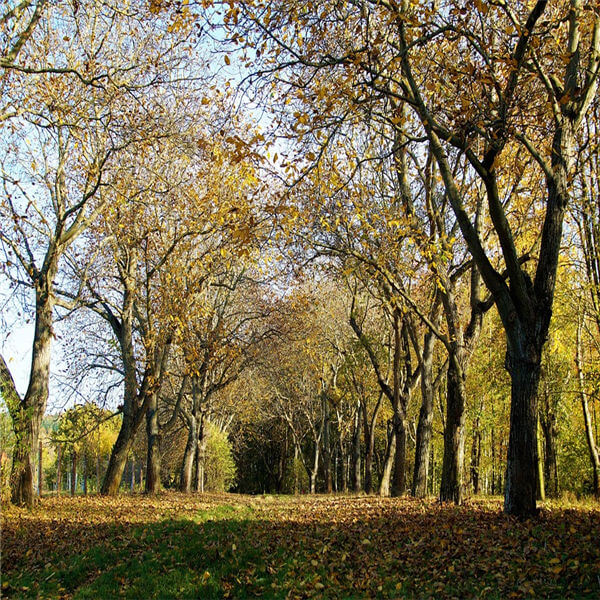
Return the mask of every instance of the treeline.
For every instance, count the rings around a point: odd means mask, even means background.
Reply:
[[[19,394],[6,359],[0,358],[0,387],[15,433],[9,489],[14,503],[33,504],[34,463],[49,395],[53,337],[60,335],[63,369],[55,389],[81,405],[115,408],[118,429],[102,479],[101,494],[116,494],[139,437],[143,435],[145,492],[171,484],[186,492],[205,486],[210,428],[227,435],[237,467],[236,489],[243,491],[356,491],[437,496],[459,504],[471,493],[504,493],[506,513],[522,516],[535,515],[537,498],[567,490],[599,494],[598,407],[600,308],[600,158],[599,142],[600,14],[580,1],[485,3],[313,2],[306,10],[289,1],[220,4],[134,3],[126,14],[110,2],[52,5],[41,0],[10,4],[2,18],[1,173],[4,191],[0,211],[7,322],[21,309],[35,319],[28,386]]]

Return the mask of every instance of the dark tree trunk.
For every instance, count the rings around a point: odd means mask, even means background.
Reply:
[[[537,418],[537,392],[540,375],[540,360],[524,361],[513,358],[508,360],[511,377],[511,396],[510,429],[505,482],[505,512],[522,517],[530,516],[536,513],[536,504],[538,475]]]
[[[406,490],[406,455],[408,432],[408,424],[403,414],[395,413],[393,419],[393,424],[395,431],[396,446],[395,447],[395,455],[391,488],[390,492],[393,497],[401,496]]]
[[[76,492],[77,476],[77,466],[78,458],[76,450],[73,447],[72,453],[71,476],[71,480],[70,484],[71,490],[70,489],[71,496],[75,496]]]
[[[332,493],[333,489],[331,463],[331,450],[330,427],[330,410],[328,397],[325,391],[322,394],[323,426],[323,432],[322,436],[323,440],[323,474],[326,494]]]
[[[447,376],[447,388],[446,421],[444,432],[444,453],[442,467],[442,477],[440,491],[440,501],[453,501],[457,504],[462,504],[464,497],[464,434],[465,412],[465,391],[462,370],[457,357],[450,357]]]
[[[41,440],[39,441],[38,462],[38,495],[40,498],[42,494],[43,482],[43,445]]]
[[[427,485],[432,432],[434,397],[435,393],[432,374],[433,354],[423,357],[421,373],[421,394],[422,398],[418,421],[416,438],[415,459],[412,488],[412,495],[416,497],[422,498],[427,495]],[[425,344],[427,347],[427,340]]]
[[[196,448],[196,467],[195,488],[196,492],[204,492],[205,480],[205,469],[206,447],[206,432],[203,415],[201,415],[199,421]]]
[[[61,493],[62,481],[62,447],[58,444],[57,451],[57,494],[59,497]]]
[[[357,406],[354,422],[354,428],[352,440],[352,465],[351,482],[353,492],[360,492],[362,487],[361,478],[361,450],[360,446],[361,436],[361,422],[360,413],[361,407],[359,402]]]
[[[471,463],[470,467],[472,487],[474,496],[480,494],[480,474],[481,452],[481,440],[482,438],[480,428],[480,420],[478,416],[474,424],[471,452]]]
[[[375,439],[375,429],[378,415],[383,393],[381,392],[373,414],[371,422],[369,422],[368,410],[366,402],[362,403],[363,428],[364,432],[365,456],[365,468],[364,489],[367,494],[373,493],[373,462]]]
[[[160,442],[158,416],[158,393],[153,393],[150,398],[146,415],[147,451],[147,464],[146,471],[145,492],[149,494],[157,494],[160,490]]]
[[[88,464],[87,457],[84,453],[83,460],[83,492],[86,497],[88,493]]]
[[[551,497],[558,497],[558,479],[557,456],[556,442],[558,433],[556,422],[556,415],[549,411],[544,414],[540,414],[540,423],[544,440],[544,476],[546,484],[546,494]]]

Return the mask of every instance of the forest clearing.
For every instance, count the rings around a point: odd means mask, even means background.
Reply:
[[[500,498],[473,499],[464,506],[442,505],[433,499],[385,498],[362,496],[250,496],[226,494],[197,494],[163,493],[157,496],[123,495],[116,499],[98,496],[49,498],[31,512],[14,508],[3,516],[3,598],[311,598],[597,598],[600,593],[600,508],[592,503],[546,503],[537,520],[520,521],[502,514]]]

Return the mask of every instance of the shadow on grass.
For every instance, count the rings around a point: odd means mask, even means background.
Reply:
[[[50,556],[44,565],[21,571],[16,565],[3,576],[3,595],[18,598],[224,598],[247,598],[326,597],[330,598],[415,597],[503,597],[598,598],[600,594],[600,520],[597,512],[558,511],[543,514],[539,520],[519,523],[495,511],[408,503],[405,508],[371,511],[361,519],[360,511],[336,519],[335,513],[292,512],[270,518],[264,508],[256,514],[248,507],[238,511],[227,505],[199,513],[193,518],[162,521],[123,528],[118,525],[78,524],[75,535],[101,541],[72,556]]]

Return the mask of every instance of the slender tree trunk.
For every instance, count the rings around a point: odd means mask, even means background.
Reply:
[[[360,403],[358,403],[354,420],[354,428],[352,440],[352,490],[355,492],[360,492],[362,487],[361,478],[361,459],[360,446],[361,432]]]
[[[157,494],[160,490],[160,442],[158,416],[158,394],[154,392],[151,396],[146,414],[147,450],[147,464],[146,471],[145,492],[149,494]]]
[[[192,476],[194,460],[196,449],[196,442],[197,436],[196,421],[193,417],[189,423],[188,436],[180,472],[180,483],[179,488],[181,492],[190,493],[192,488]]]
[[[480,420],[478,416],[475,422],[472,440],[471,457],[471,467],[470,465],[472,486],[474,495],[478,495],[480,492],[480,475],[481,453],[481,439]]]
[[[298,469],[299,453],[299,449],[297,443],[294,446],[294,495],[298,495],[299,491],[299,476]]]
[[[58,444],[57,451],[57,496],[60,496],[61,492],[62,482],[62,446]]]
[[[545,502],[545,491],[544,468],[543,452],[542,441],[542,437],[540,434],[540,430],[539,419],[538,417],[537,440],[538,459],[537,470],[537,499]]]
[[[323,473],[325,485],[325,490],[328,494],[332,493],[333,489],[331,466],[331,451],[330,428],[330,419],[329,400],[325,390],[322,394],[323,426],[323,443]]]
[[[315,495],[316,491],[316,485],[318,473],[318,469],[320,452],[320,445],[318,440],[315,440],[315,446],[313,458],[313,466],[310,473],[310,493]]]
[[[544,441],[544,477],[546,485],[546,495],[553,497],[558,497],[557,461],[556,440],[557,435],[556,422],[556,417],[554,413],[548,412],[540,415],[540,423]]]
[[[465,393],[463,373],[458,357],[450,357],[447,376],[447,388],[446,421],[444,432],[444,450],[440,496],[440,501],[453,501],[457,504],[462,504],[464,497],[464,435],[465,413]]]
[[[41,440],[39,441],[38,462],[38,495],[40,498],[42,494],[43,482],[43,445]]]
[[[423,359],[421,377],[421,394],[422,398],[418,421],[416,438],[415,459],[412,488],[412,495],[416,497],[422,498],[427,495],[427,487],[430,451],[432,432],[434,397],[434,389],[432,373],[433,355],[431,354]]]
[[[77,466],[78,458],[76,450],[73,447],[72,453],[71,476],[70,486],[71,488],[70,493],[71,491],[71,496],[75,496],[76,492],[77,476]]]
[[[595,439],[587,398],[583,368],[583,352],[581,338],[581,323],[578,323],[577,331],[576,350],[576,366],[578,379],[580,399],[584,418],[585,429],[592,470],[593,480],[593,492],[596,498],[600,498],[600,454]]]
[[[379,496],[390,496],[390,485],[392,470],[394,463],[396,447],[396,433],[394,427],[389,423],[386,450],[379,489]]]
[[[198,427],[198,432],[196,450],[196,485],[195,490],[202,493],[204,492],[205,478],[206,432],[204,422],[204,417],[202,414]]]
[[[98,448],[98,451],[96,455],[96,487],[95,487],[97,494],[100,490],[100,483],[101,479],[100,470],[100,453]]]
[[[86,497],[88,494],[88,463],[86,454],[84,454],[83,459],[83,492]]]
[[[378,408],[376,413],[373,416],[373,422],[369,424],[367,403],[363,401],[362,405],[365,454],[365,470],[364,485],[365,493],[370,494],[373,492],[373,464],[374,446],[375,440],[374,431],[376,424]]]

